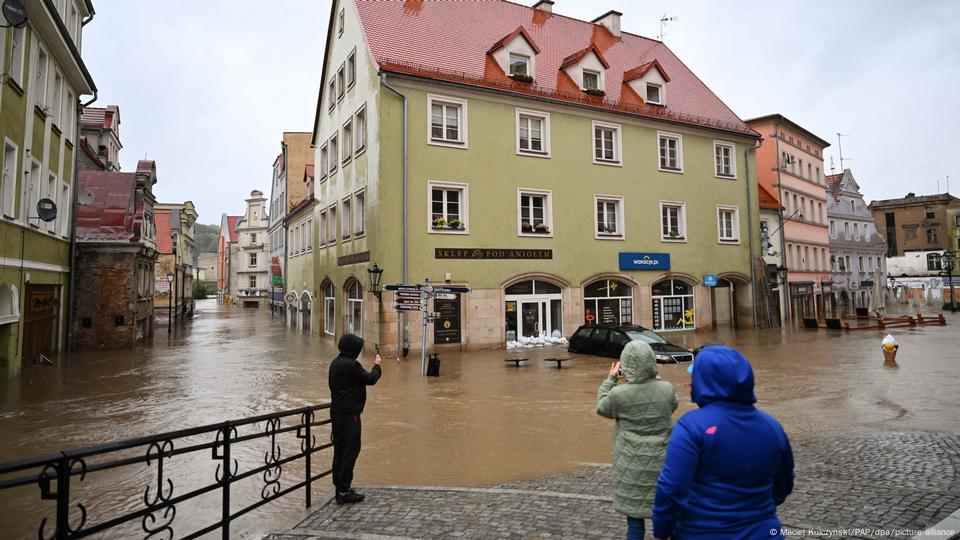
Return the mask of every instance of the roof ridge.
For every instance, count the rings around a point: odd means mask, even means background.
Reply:
[[[552,16],[559,17],[594,26],[598,25],[597,23],[558,13],[552,11],[548,13]],[[662,44],[663,42],[658,40],[630,32],[624,31],[621,28],[621,35],[627,35]],[[536,8],[510,0],[498,0],[502,3],[509,4],[528,9],[532,11],[536,11]],[[612,11],[617,11],[615,10],[609,10],[604,15]]]

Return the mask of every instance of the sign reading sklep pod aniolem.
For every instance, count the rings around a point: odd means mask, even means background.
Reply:
[[[670,269],[670,253],[665,253],[622,252],[619,255],[619,266],[620,270],[651,270],[662,271]]]

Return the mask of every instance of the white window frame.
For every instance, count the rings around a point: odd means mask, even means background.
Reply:
[[[593,163],[599,165],[615,166],[622,167],[623,163],[622,154],[622,134],[621,124],[596,121],[592,121],[590,138],[591,144],[591,151]],[[613,141],[613,147],[614,160],[609,160],[597,158],[596,137],[597,128],[613,130],[614,134]]]
[[[43,66],[42,81],[40,73],[35,73],[37,79],[31,82],[33,96],[35,105],[40,108],[47,114],[47,101],[49,97],[47,94],[47,89],[49,82],[49,76],[52,58],[44,46],[40,44],[38,38],[38,51],[36,57],[36,66],[31,66],[39,70],[41,67],[39,62],[41,53],[46,59]],[[36,85],[34,83],[41,83]]]
[[[736,143],[718,140],[713,140],[714,160],[714,174],[716,178],[730,180],[737,180]],[[732,174],[728,175],[723,175],[718,172],[718,162],[717,149],[719,148],[727,148],[730,152],[730,169]],[[659,144],[659,137],[658,139],[658,146]]]
[[[463,183],[440,181],[428,181],[427,190],[427,221],[426,225],[428,234],[457,234],[464,235],[469,233],[469,184]],[[451,190],[459,191],[460,195],[459,203],[460,207],[460,221],[463,226],[463,230],[445,229],[434,229],[432,225],[433,221],[433,206],[432,193],[434,189]],[[444,218],[446,215],[446,206],[444,209]]]
[[[257,287],[257,277],[254,273],[254,275],[250,275],[248,278],[248,289],[256,289]]]
[[[347,144],[340,145],[341,155],[340,159],[343,166],[345,166],[353,159],[353,117],[351,116],[342,124],[342,135],[341,139]]]
[[[543,158],[551,158],[550,139],[550,113],[526,109],[517,108],[515,116],[515,130],[516,154],[519,155]],[[521,122],[524,117],[540,119],[542,123],[541,140],[543,151],[529,150],[525,150],[521,148]]]
[[[27,48],[26,37],[26,26],[11,29],[12,41],[12,49],[13,47],[10,69],[10,77],[22,90],[23,86],[23,73],[25,65],[24,55]],[[16,50],[16,43],[20,43],[19,51]],[[20,39],[17,39],[18,35]]]
[[[327,208],[328,226],[328,240],[327,244],[332,246],[338,244],[338,239],[337,232],[339,223],[338,222],[339,217],[337,210],[337,204],[335,203]]]
[[[339,166],[340,157],[339,142],[339,133],[335,132],[328,141],[328,156],[331,158],[329,162],[330,163],[328,176],[331,177],[336,173]]]
[[[338,38],[343,35],[345,27],[345,8],[341,8],[338,15]]]
[[[354,157],[356,158],[366,150],[367,134],[367,122],[366,105],[365,103],[359,107],[354,114],[354,127],[353,125],[354,134],[353,135],[354,139],[353,143],[354,147]],[[362,123],[359,121],[362,117]]]
[[[354,238],[363,237],[366,231],[365,223],[366,213],[366,202],[365,189],[359,189],[353,193],[354,201],[352,208],[353,216],[353,228]],[[362,201],[362,204],[358,204],[358,201]]]
[[[658,130],[657,135],[656,157],[659,171],[679,174],[684,172],[683,147],[683,136],[678,133],[659,131]],[[661,140],[666,138],[667,139],[675,139],[677,142],[677,168],[665,168],[660,158],[660,152]]]
[[[514,75],[512,68],[514,63],[512,59],[517,58],[523,60],[526,66],[524,75],[533,77],[532,70],[532,60],[530,56],[520,53],[508,52],[508,70],[507,75],[510,76]]]
[[[593,198],[593,206],[592,210],[594,218],[594,227],[595,239],[602,240],[617,240],[621,241],[625,239],[625,227],[624,204],[622,196],[615,195],[595,194]],[[599,232],[599,219],[597,205],[601,203],[614,203],[616,206],[616,228],[614,232]]]
[[[739,219],[739,207],[727,205],[717,205],[716,210],[718,243],[725,245],[739,245],[741,242],[741,237]],[[732,237],[724,238],[722,234],[722,229],[720,225],[720,220],[721,212],[732,212]]]
[[[62,212],[65,208],[60,200],[60,184],[58,176],[52,170],[48,170],[46,186],[41,192],[41,197],[51,199],[56,204],[59,211]],[[56,220],[44,223],[43,228],[50,234],[56,235]]]
[[[51,109],[50,114],[52,121],[59,129],[63,126],[62,121],[62,109],[64,84],[65,82],[63,76],[58,70],[54,69],[54,81],[50,90],[51,92],[50,99],[51,103],[49,106]]]
[[[660,105],[664,105],[664,85],[652,82],[646,82],[644,87],[645,95],[643,96],[644,102],[651,104]],[[656,101],[652,101],[648,99],[649,95],[649,91],[650,87],[654,87],[658,89],[659,99]]]
[[[35,159],[30,159],[29,162],[30,167],[25,174],[26,179],[23,185],[21,200],[23,221],[35,228],[39,228],[39,219],[30,219],[36,217],[36,207],[41,197],[43,183],[41,178],[43,171],[42,163]],[[34,183],[36,183],[36,189],[34,189]],[[33,191],[37,191],[34,197]],[[33,174],[36,169],[36,176]]]
[[[338,104],[345,97],[346,93],[346,65],[344,61],[338,69],[336,74],[337,88],[337,99]]]
[[[332,113],[337,103],[336,80],[336,74],[333,74],[328,85],[329,102],[328,107],[328,112]]]
[[[341,239],[345,242],[352,238],[353,228],[352,199],[350,195],[341,200],[340,218],[341,222]]]
[[[603,73],[600,71],[593,70],[585,68],[581,68],[581,89],[585,91],[589,90],[590,88],[586,86],[586,75],[591,74],[596,75],[597,79],[597,87],[593,90],[597,90],[604,91],[603,77]]]
[[[830,221],[829,219],[829,225],[830,237],[835,238],[837,237],[836,224],[835,220],[831,219]]]
[[[346,74],[347,78],[347,90],[351,89],[355,86],[356,82],[356,48],[354,48],[348,56],[346,64],[347,66],[347,70]]]
[[[325,141],[320,148],[320,173],[319,178],[322,182],[327,178],[328,172],[328,145]]]
[[[69,226],[72,209],[70,205],[70,185],[63,181],[60,186],[62,199],[60,203],[60,215],[58,216],[60,228],[60,235],[65,238],[69,238]],[[146,237],[152,239],[152,229],[148,227]],[[144,214],[147,218],[152,220],[151,214]]]
[[[659,200],[658,225],[659,234],[661,242],[680,243],[686,243],[688,239],[686,219],[686,203],[681,201]],[[663,214],[665,206],[680,207],[680,213],[678,221],[678,237],[674,238],[664,234],[663,225]]]
[[[258,266],[259,261],[258,257],[258,253],[249,253],[248,262],[248,268],[257,268]]]
[[[554,229],[552,205],[552,190],[548,190],[524,188],[517,188],[517,204],[516,208],[517,224],[517,236],[528,237],[552,238],[554,235]],[[524,195],[533,196],[541,196],[545,198],[544,205],[544,223],[548,229],[547,233],[524,232],[522,228],[522,198]]]
[[[334,336],[336,328],[336,288],[331,281],[323,292],[324,318],[324,326],[323,330],[326,335]],[[327,293],[331,288],[334,294],[328,297]]]
[[[327,223],[327,213],[325,209],[319,212],[318,244],[319,248],[325,247],[328,242],[327,238],[328,234]]]
[[[24,180],[22,172],[18,166],[20,159],[19,146],[10,139],[6,137],[4,139],[4,151],[2,155],[3,162],[0,166],[2,166],[2,191],[0,194],[4,206],[0,211],[4,217],[11,219],[16,219],[18,215],[16,204],[17,189]],[[12,148],[14,157],[12,165],[8,166],[6,160],[7,150]]]
[[[441,146],[451,148],[468,149],[468,102],[463,99],[440,95],[432,94],[427,94],[426,120],[427,124],[427,144],[435,146]],[[432,136],[432,109],[435,101],[447,105],[454,105],[459,107],[460,114],[459,121],[459,140],[441,139],[434,139]]]

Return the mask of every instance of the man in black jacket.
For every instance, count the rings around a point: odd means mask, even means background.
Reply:
[[[332,402],[330,411],[334,452],[332,470],[332,479],[336,489],[336,503],[341,504],[359,502],[365,497],[352,489],[353,470],[361,449],[361,416],[366,400],[366,385],[375,385],[381,375],[381,356],[376,354],[375,364],[370,372],[366,371],[357,359],[363,348],[364,339],[352,334],[344,334],[338,342],[339,354],[331,364],[329,371],[329,384]]]

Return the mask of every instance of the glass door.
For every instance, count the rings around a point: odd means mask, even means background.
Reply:
[[[535,302],[521,302],[521,335],[525,337],[538,337],[542,328],[541,311],[545,309],[545,303],[537,301]]]

